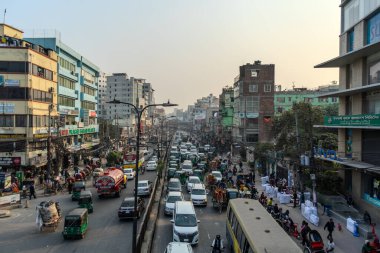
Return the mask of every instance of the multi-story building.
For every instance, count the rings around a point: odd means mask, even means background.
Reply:
[[[31,169],[31,168],[40,169],[46,168],[48,158],[47,151],[48,128],[51,117],[57,117],[57,83],[58,79],[57,70],[57,55],[53,50],[42,47],[24,40],[22,31],[5,24],[0,24],[0,109],[1,113],[0,118],[0,166],[4,169],[18,169],[21,167]],[[56,133],[56,129],[51,128],[51,133]]]
[[[318,68],[334,67],[339,68],[339,91],[329,93],[320,97],[339,97],[339,116],[333,117],[325,117],[324,127],[338,129],[338,145],[337,158],[333,155],[330,159],[322,157],[318,158],[328,160],[342,167],[340,174],[344,181],[342,190],[352,195],[355,204],[362,210],[366,210],[380,220],[380,119],[380,35],[379,31],[380,23],[380,1],[342,0],[341,5],[341,29],[339,39],[339,56],[316,66]]]
[[[232,138],[232,131],[234,115],[234,91],[233,87],[227,87],[222,89],[222,93],[219,97],[219,112],[220,128],[218,134],[220,138],[220,142],[221,144],[225,144],[227,143],[231,144]]]
[[[102,71],[99,75],[98,82],[98,111],[97,109],[98,118],[100,118],[104,119],[106,116],[106,101],[107,103],[109,98],[106,96],[107,86],[107,78],[105,73],[103,72]]]
[[[98,135],[99,128],[97,122],[98,84],[99,68],[83,56],[65,44],[61,41],[59,33],[50,36],[50,34],[43,37],[26,38],[27,41],[55,51],[58,55],[58,65],[57,108],[62,125],[59,126],[59,135],[63,140],[65,147],[70,151],[76,151],[82,149],[88,149],[99,144]]]
[[[112,76],[107,76],[107,89],[105,99],[111,100],[115,99],[125,103],[129,103],[139,107],[148,105],[148,103],[154,101],[152,85],[146,83],[145,79],[130,77],[125,73],[113,73]],[[128,127],[129,129],[128,134],[132,134],[134,130],[134,125],[136,124],[135,117],[135,113],[133,108],[124,104],[106,104],[106,119],[111,120],[115,124],[117,124],[121,127]],[[142,129],[145,126],[148,114],[145,110],[141,120]],[[144,93],[144,84],[148,91]]]
[[[279,90],[275,91],[274,96],[274,107],[276,116],[281,115],[285,111],[291,110],[294,103],[303,102],[309,103],[313,106],[318,107],[326,107],[330,105],[339,103],[337,97],[326,98],[318,97],[328,92],[332,92],[339,89],[339,85],[327,85],[325,86],[321,86],[314,90],[312,90],[305,88],[294,88],[291,90],[284,90],[282,91],[279,87]]]
[[[271,124],[274,114],[274,99],[275,65],[271,64],[263,64],[259,61],[255,61],[254,64],[247,64],[239,67],[240,72],[234,81],[234,118],[232,134],[234,142],[249,145],[259,142],[272,142],[273,136],[271,129]]]

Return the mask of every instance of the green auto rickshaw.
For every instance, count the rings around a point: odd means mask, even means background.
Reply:
[[[80,194],[79,201],[78,203],[80,208],[87,208],[88,212],[90,213],[94,212],[93,211],[92,194],[91,191],[87,190],[85,191],[81,191]]]
[[[178,169],[175,173],[174,177],[179,179],[182,185],[184,185],[186,183],[186,179],[187,177],[185,171],[179,170]]]
[[[85,208],[77,208],[73,210],[70,213],[65,216],[64,229],[62,233],[65,240],[66,239],[75,238],[79,238],[83,239],[86,232],[88,228],[88,210]]]
[[[79,200],[81,191],[84,190],[85,190],[85,182],[83,181],[77,181],[75,182],[74,183],[72,189],[72,201],[77,200]]]
[[[195,169],[193,172],[193,176],[198,176],[202,183],[204,180],[204,175],[203,171],[199,169]]]
[[[167,175],[169,181],[170,179],[171,178],[175,176],[176,168],[168,168]]]

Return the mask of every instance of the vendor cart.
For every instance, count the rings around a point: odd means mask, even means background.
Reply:
[[[51,200],[49,201],[44,201],[39,204],[36,208],[36,222],[38,227],[41,232],[46,230],[55,231],[61,219],[61,210],[58,202],[56,202]]]

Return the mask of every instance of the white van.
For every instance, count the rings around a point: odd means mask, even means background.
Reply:
[[[197,245],[199,241],[199,233],[198,226],[199,220],[197,220],[196,214],[192,202],[188,201],[176,201],[175,208],[173,214],[173,218],[171,221],[173,224],[173,242],[186,242],[192,245]]]

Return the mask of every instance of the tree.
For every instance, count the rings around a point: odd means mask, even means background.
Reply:
[[[116,164],[117,163],[118,163],[121,158],[121,153],[116,151],[114,151],[110,152],[107,156],[107,160],[108,164],[112,165],[111,166]]]
[[[257,143],[254,149],[254,163],[258,162],[257,163],[259,164],[260,174],[264,174],[263,173],[266,169],[266,162],[269,156],[269,153],[274,150],[274,145],[271,143]]]

